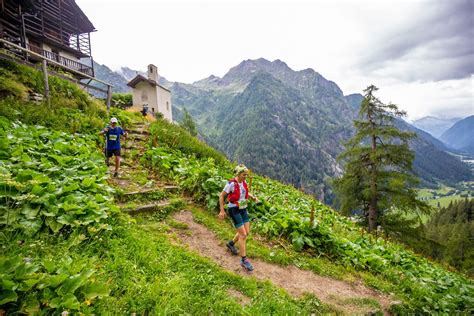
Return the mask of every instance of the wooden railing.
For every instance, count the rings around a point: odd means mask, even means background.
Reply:
[[[94,77],[94,71],[92,67],[81,63],[77,61],[61,56],[59,54],[49,51],[43,49],[35,45],[27,44],[27,49],[43,56],[50,60],[57,62],[66,67],[70,69],[73,69],[78,71],[89,76]]]

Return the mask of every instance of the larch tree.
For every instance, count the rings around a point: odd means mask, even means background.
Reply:
[[[341,204],[341,211],[347,214],[355,212],[362,212],[368,222],[368,231],[374,231],[378,225],[383,225],[383,214],[396,209],[405,213],[418,212],[425,213],[429,211],[429,206],[424,202],[417,200],[417,194],[414,188],[418,181],[417,177],[411,172],[414,154],[409,148],[408,141],[417,135],[415,133],[398,130],[393,124],[395,119],[406,116],[406,112],[399,110],[395,104],[384,104],[373,94],[379,89],[372,84],[364,90],[365,95],[360,107],[358,118],[354,122],[356,133],[346,144],[346,149],[338,158],[345,163],[343,176],[334,181],[336,193]]]

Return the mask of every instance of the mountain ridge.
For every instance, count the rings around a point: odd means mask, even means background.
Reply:
[[[254,60],[245,60],[230,69],[222,78],[213,75],[190,84],[176,82],[170,83],[168,87],[172,90],[173,112],[175,119],[180,120],[182,108],[186,108],[194,118],[202,136],[208,143],[227,154],[230,158],[246,164],[263,174],[269,175],[312,193],[328,197],[331,193],[327,185],[329,178],[337,176],[342,169],[337,157],[343,149],[343,144],[353,133],[353,120],[357,114],[357,108],[364,96],[356,93],[345,96],[337,84],[329,80],[310,68],[298,71],[291,70],[287,64],[280,60],[271,61],[261,58]],[[459,170],[470,172],[468,168],[454,158],[444,153],[446,146],[423,131],[417,130],[423,141],[417,140],[417,153],[422,159],[415,160],[415,167],[426,182],[434,184],[438,179],[445,181],[453,181],[453,177],[448,173],[438,172],[438,162],[443,161]],[[437,176],[427,174],[428,170],[436,170]],[[309,174],[306,180],[302,170]],[[268,135],[269,131],[274,133],[273,138]],[[304,162],[311,167],[305,169]],[[454,172],[457,176],[463,172]]]
[[[474,155],[474,115],[471,115],[457,122],[450,128],[443,133],[440,138],[444,143],[453,148],[458,150],[467,152]]]
[[[427,116],[416,120],[412,122],[412,125],[424,131],[429,133],[435,137],[439,139],[443,132],[444,132],[454,125],[457,122],[463,118],[452,118],[448,119],[440,118],[432,116]]]

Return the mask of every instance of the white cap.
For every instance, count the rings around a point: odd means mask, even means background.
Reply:
[[[113,117],[112,119],[111,117],[110,123],[118,123],[118,122],[117,118]]]

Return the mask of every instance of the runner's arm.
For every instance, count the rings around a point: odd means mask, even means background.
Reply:
[[[105,128],[99,132],[99,135],[107,133],[109,130],[109,128]]]
[[[226,218],[225,217],[224,202],[225,196],[228,194],[224,191],[222,191],[219,196],[219,205],[220,207],[219,218],[224,219],[222,218]]]
[[[249,193],[249,198],[253,200],[254,202],[258,203],[259,201],[259,199],[255,196],[253,194]]]
[[[127,138],[128,134],[129,133],[125,130],[121,128],[121,135],[122,135],[125,137],[123,138]]]

